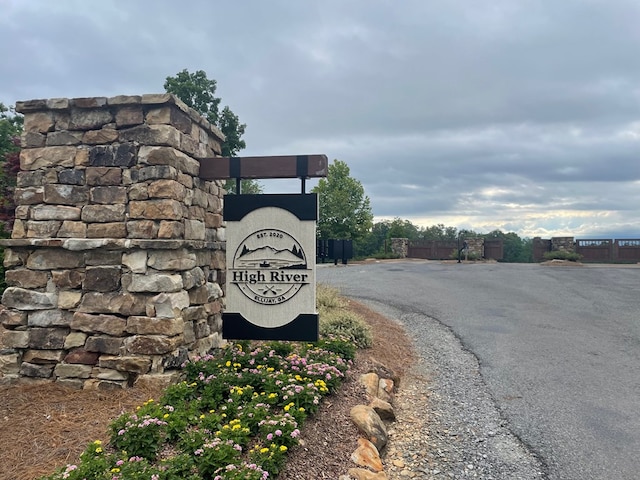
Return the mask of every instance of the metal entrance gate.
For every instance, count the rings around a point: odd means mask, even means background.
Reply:
[[[484,259],[502,260],[504,255],[503,248],[503,243],[502,239],[484,239]]]
[[[453,254],[457,251],[457,243],[450,241],[410,241],[408,248],[408,258],[418,258],[434,260],[444,260],[453,258]]]

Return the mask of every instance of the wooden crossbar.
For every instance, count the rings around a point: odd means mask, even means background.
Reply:
[[[325,154],[315,154],[311,155],[265,156],[239,157],[218,157],[204,158],[200,160],[200,170],[199,177],[204,180],[249,179],[294,178],[313,178],[326,177],[328,170],[328,160]]]

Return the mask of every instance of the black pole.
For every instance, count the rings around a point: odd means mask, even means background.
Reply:
[[[458,258],[458,259],[457,263],[461,263],[460,252],[460,234],[459,232],[457,239]]]
[[[241,194],[241,178],[236,178],[236,194]]]

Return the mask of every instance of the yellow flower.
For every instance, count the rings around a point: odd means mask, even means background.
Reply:
[[[102,451],[103,451],[101,447],[97,447],[95,450],[95,453],[102,453]]]
[[[206,418],[205,417],[204,413],[203,415],[202,413],[199,418],[202,419]]]
[[[226,367],[230,367],[231,365],[231,361],[227,361],[225,364]]]
[[[215,413],[215,410],[213,409],[208,412],[211,414]]]
[[[113,467],[110,471],[110,472],[115,473],[121,472],[120,471],[120,469],[116,467],[114,469]]]
[[[305,409],[302,407],[300,407],[299,410],[301,412],[305,412]]]
[[[274,367],[268,367],[267,369],[267,373],[268,371],[269,373],[274,371],[275,370]]]
[[[95,440],[93,443],[96,445],[100,445],[102,444],[101,440]]]
[[[167,413],[163,415],[163,418],[166,419],[169,417],[169,414]]]
[[[269,449],[267,448],[262,448],[261,450],[260,448],[260,453],[264,453],[262,454],[269,452]]]
[[[285,445],[281,445],[280,447],[280,451],[283,452],[287,451],[287,447]]]

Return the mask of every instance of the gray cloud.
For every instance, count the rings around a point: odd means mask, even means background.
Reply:
[[[486,0],[475,2],[456,0],[385,2],[329,0],[321,3],[249,0],[238,2],[121,0],[48,2],[43,0],[0,0],[0,56],[3,60],[0,81],[0,101],[7,103],[33,98],[134,94],[162,91],[165,77],[184,69],[202,69],[218,81],[218,93],[248,125],[246,154],[321,153],[348,162],[352,175],[363,183],[377,217],[400,217],[427,224],[441,222],[462,228],[513,230],[523,235],[568,233],[600,235],[611,231],[640,237],[640,65],[638,61],[640,6],[635,0],[523,0]]]

